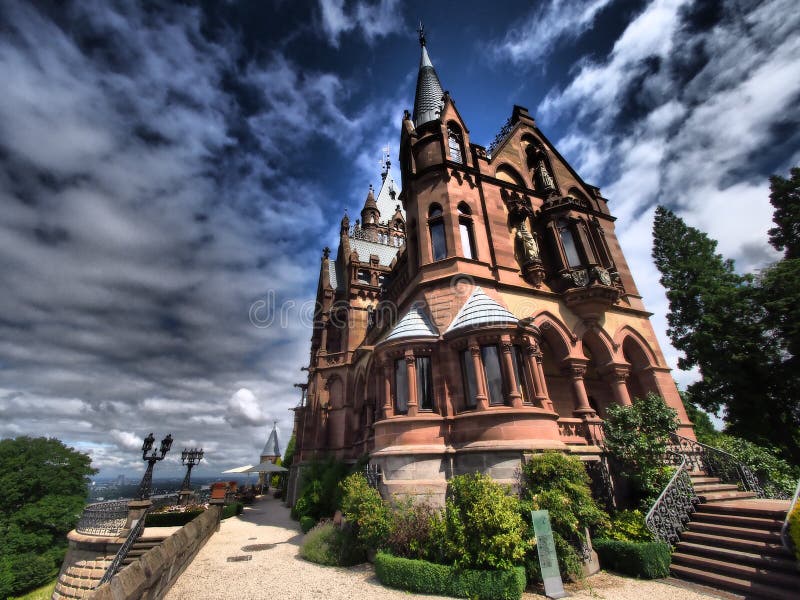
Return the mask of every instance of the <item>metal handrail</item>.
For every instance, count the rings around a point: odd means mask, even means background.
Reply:
[[[143,532],[147,515],[151,511],[152,506],[145,509],[139,519],[135,521],[130,533],[122,545],[98,584],[98,586],[108,582],[113,578],[122,563],[135,543]]]
[[[736,477],[744,490],[756,493],[759,498],[766,498],[766,493],[751,470],[733,455],[725,451],[682,436],[672,432],[671,437],[676,446],[671,446],[671,451],[676,452],[684,456],[692,466],[704,469],[712,476],[718,476],[722,479],[728,478],[729,472],[724,471],[720,464],[715,464],[711,457],[716,456],[721,457],[736,469]],[[682,452],[682,446],[687,444],[698,447],[691,452]]]
[[[645,523],[647,527],[656,538],[671,544],[678,541],[679,535],[690,518],[690,514],[694,511],[694,507],[699,501],[686,467],[687,459],[685,455],[668,450],[667,455],[672,457],[675,462],[680,461],[670,480],[652,506],[645,517]]]
[[[781,540],[784,547],[787,551],[792,552],[792,542],[789,536],[788,530],[789,528],[789,520],[790,516],[797,504],[800,493],[800,479],[798,482],[793,498],[785,517],[781,530]]]
[[[81,534],[97,536],[116,536],[123,528],[127,519],[128,510],[127,505],[129,500],[112,501],[92,503],[85,506],[80,518],[75,527],[76,531]]]

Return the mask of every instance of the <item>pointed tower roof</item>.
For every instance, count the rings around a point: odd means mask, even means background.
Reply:
[[[446,331],[446,333],[459,329],[490,325],[509,324],[517,324],[518,320],[510,311],[491,298],[478,285],[457,314],[455,318]]]
[[[276,427],[277,422],[274,422],[272,430],[264,447],[262,451],[261,456],[273,456],[277,457],[281,456],[280,451]]]
[[[395,326],[384,341],[390,341],[402,338],[413,337],[429,337],[438,338],[439,334],[435,327],[430,321],[424,311],[422,303],[415,303],[406,314]]]
[[[369,191],[364,204],[364,209],[373,208],[377,209],[378,206],[375,199],[374,192],[372,184],[369,184]]]
[[[416,89],[413,118],[414,124],[416,128],[423,124],[434,120],[438,118],[441,110],[443,91],[441,84],[428,55],[423,27],[420,24],[419,39],[421,47],[421,57]]]
[[[382,221],[388,221],[392,219],[396,211],[396,207],[400,202],[396,199],[399,194],[399,189],[393,178],[388,161],[387,162],[387,169],[380,189],[376,200],[377,208],[380,213]],[[401,213],[405,221],[405,215],[401,207]]]

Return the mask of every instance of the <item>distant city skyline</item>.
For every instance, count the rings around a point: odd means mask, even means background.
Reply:
[[[180,452],[185,447],[204,447],[205,456],[192,475],[211,478],[232,467],[256,463],[275,420],[282,453],[288,443],[299,392],[292,385],[304,380],[311,332],[304,310],[313,303],[323,246],[335,247],[344,210],[355,219],[371,184],[378,188],[384,149],[388,143],[396,182],[400,180],[396,156],[403,110],[412,108],[419,57],[416,28],[424,20],[431,61],[477,143],[489,145],[517,104],[528,107],[541,129],[587,182],[600,187],[615,217],[620,241],[671,367],[678,359],[665,336],[667,303],[650,256],[652,213],[659,202],[719,241],[719,251],[742,271],[755,270],[778,258],[766,242],[771,219],[767,178],[800,162],[800,14],[789,0],[699,2],[690,0],[552,0],[534,3],[354,1],[141,3],[88,1],[60,3],[2,2],[0,17],[7,26],[0,41],[0,71],[6,84],[0,114],[0,437],[49,435],[91,455],[101,477],[142,476],[141,441],[152,430],[157,440],[172,432],[175,442],[155,478],[181,477]],[[270,304],[291,317],[260,328],[251,320],[252,307]],[[698,373],[673,372],[683,389]]]

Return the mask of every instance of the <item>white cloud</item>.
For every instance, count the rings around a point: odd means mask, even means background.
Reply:
[[[267,417],[264,413],[259,402],[253,392],[246,388],[242,388],[235,392],[228,401],[225,415],[225,419],[232,427],[251,426],[258,426],[267,423]]]
[[[133,432],[112,429],[109,433],[111,438],[121,450],[140,451],[143,444],[144,436],[141,437]]]
[[[524,63],[534,65],[542,64],[557,48],[559,43],[577,38],[593,26],[596,16],[609,4],[611,0],[550,0],[545,3],[538,3],[528,16],[524,23],[508,31],[500,44],[493,46],[493,55],[498,59],[507,59],[516,64]]]
[[[345,0],[319,0],[321,24],[329,43],[333,46],[338,48],[341,35],[355,30],[361,33],[368,43],[372,43],[374,39],[402,31],[403,21],[400,11],[401,3],[397,0],[379,0],[375,2],[359,1],[352,3],[348,11],[345,6]]]

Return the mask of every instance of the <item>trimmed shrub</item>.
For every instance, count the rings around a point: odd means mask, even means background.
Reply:
[[[221,519],[226,519],[236,515],[240,515],[243,511],[244,505],[240,502],[235,502],[225,506],[222,511]]]
[[[444,517],[446,534],[443,560],[461,569],[491,569],[508,570],[521,563],[528,545],[525,535],[525,525],[521,515],[519,499],[509,494],[509,487],[498,484],[487,475],[476,473],[453,477],[449,483]]]
[[[317,521],[326,518],[331,518],[339,506],[341,499],[341,491],[338,484],[345,478],[349,470],[348,465],[331,459],[309,463],[302,471],[302,482],[300,494],[291,512],[291,517],[298,520],[303,516],[311,516]]]
[[[363,473],[353,473],[340,483],[342,494],[341,507],[342,513],[355,529],[356,538],[365,550],[376,550],[384,547],[392,527],[392,520],[389,508],[385,504],[378,491],[369,485]]]
[[[299,521],[300,527],[303,533],[306,533],[312,529],[316,524],[316,522],[314,518],[310,516],[302,516]]]
[[[654,541],[652,534],[647,527],[645,523],[645,515],[640,510],[624,510],[618,512],[611,517],[611,521],[609,526],[604,528],[597,533],[597,537],[622,541],[643,542]]]
[[[359,546],[351,530],[337,528],[330,520],[315,525],[306,535],[300,550],[300,556],[308,561],[323,565],[336,566],[350,566],[365,561],[364,553]]]
[[[671,548],[668,544],[661,542],[631,542],[618,540],[598,539],[593,541],[593,546],[598,555],[601,564],[603,568],[631,576],[647,579],[663,578],[669,576],[669,567],[671,559]]]
[[[585,541],[584,529],[589,528],[603,528],[608,526],[608,515],[598,507],[591,495],[590,479],[580,458],[553,451],[535,455],[522,465],[519,477],[520,507],[528,528],[528,535],[532,537],[534,533],[530,519],[530,510],[548,510],[561,573],[564,577],[579,575],[582,565],[581,551]],[[528,579],[532,581],[541,581],[538,556],[535,550],[527,554],[525,562]]]
[[[795,556],[799,562],[800,560],[800,505],[797,505],[790,515],[789,518],[789,535],[794,547]]]
[[[183,512],[150,513],[146,516],[145,523],[146,527],[159,527],[182,526],[188,523],[198,516],[204,513],[206,509],[197,509]]]
[[[378,580],[388,586],[408,591],[432,594],[437,594],[483,600],[520,600],[526,585],[524,570],[520,567],[507,570],[487,570],[459,569],[422,560],[408,559],[381,552],[375,558],[375,570]]]
[[[444,527],[444,520],[439,510],[427,503],[421,502],[414,502],[410,497],[398,502],[391,514],[392,523],[387,542],[387,547],[392,555],[400,557],[429,560],[439,562],[442,557],[441,546],[439,542],[434,540],[434,533],[447,530]]]

